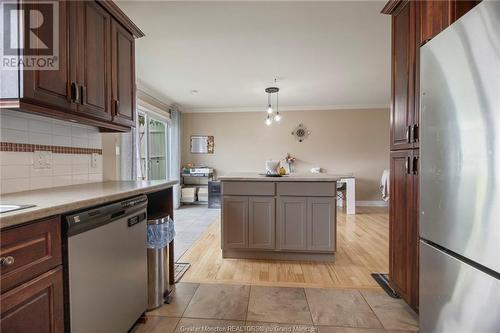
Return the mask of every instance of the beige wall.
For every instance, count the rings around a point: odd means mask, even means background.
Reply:
[[[187,113],[183,115],[182,140],[182,164],[193,163],[197,165],[205,165],[213,167],[219,175],[237,171],[252,171],[263,172],[265,159],[283,159],[287,152],[297,157],[295,172],[308,172],[311,167],[323,167],[327,173],[340,173],[353,172],[356,177],[356,201],[371,201],[380,200],[378,185],[383,170],[389,168],[389,109],[365,110],[303,111],[290,111],[284,113],[281,123],[268,126],[264,124],[265,112],[239,113]],[[190,135],[213,135],[215,139],[215,154],[190,154]],[[300,143],[291,135],[292,130],[301,122],[310,129],[311,134],[304,142]]]

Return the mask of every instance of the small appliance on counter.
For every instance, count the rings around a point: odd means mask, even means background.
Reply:
[[[191,166],[182,168],[181,177],[181,187],[182,185],[181,194],[181,203],[188,204],[207,204],[209,200],[208,197],[208,184],[214,177],[214,169],[206,166]]]

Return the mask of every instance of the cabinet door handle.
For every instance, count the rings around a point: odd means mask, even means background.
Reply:
[[[10,266],[14,264],[15,262],[15,260],[13,256],[5,256],[7,257],[2,257],[0,258],[0,262],[1,266]]]
[[[74,82],[72,82],[71,85],[71,99],[73,103],[80,103],[80,92],[78,84]]]
[[[412,131],[413,133],[413,142],[418,142],[419,140],[419,126],[418,124],[414,124],[413,127]]]
[[[412,127],[413,126],[409,125],[406,130],[406,137],[407,143],[411,143],[412,142],[411,139],[411,131]]]
[[[411,157],[409,156],[407,156],[405,162],[405,170],[407,174],[408,174],[412,173],[410,171],[410,167],[411,161],[410,163]]]
[[[119,107],[119,100],[115,99],[114,102],[114,108],[113,112],[114,116],[117,116],[118,115]]]
[[[84,105],[86,104],[86,86],[81,86],[81,104]]]
[[[419,174],[418,173],[418,168],[419,170],[418,165],[419,158],[418,156],[414,156],[413,158],[412,165],[412,173],[415,175]]]

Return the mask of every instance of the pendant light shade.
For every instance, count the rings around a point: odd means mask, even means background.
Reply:
[[[281,120],[281,116],[279,112],[278,111],[274,117],[274,119],[276,122],[280,122]]]
[[[265,123],[268,127],[269,126],[272,124],[272,120],[269,114],[268,113],[267,119],[266,117]]]

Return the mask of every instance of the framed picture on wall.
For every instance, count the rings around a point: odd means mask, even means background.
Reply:
[[[214,152],[214,136],[198,135],[194,135],[190,137],[190,149],[191,153],[196,154],[213,154]]]

